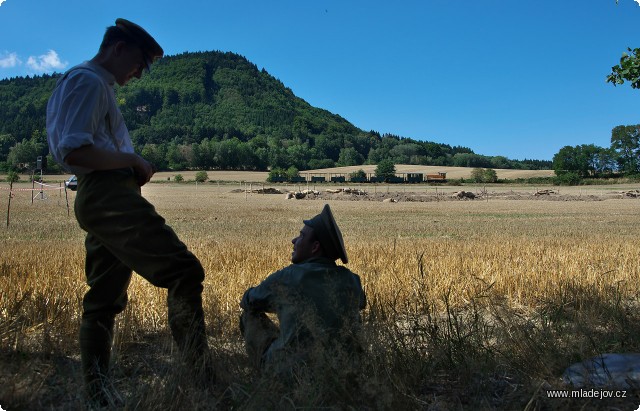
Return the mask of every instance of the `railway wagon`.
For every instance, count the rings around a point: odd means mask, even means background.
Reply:
[[[406,182],[409,183],[420,183],[424,181],[424,174],[422,173],[407,173],[406,176]]]
[[[288,178],[284,176],[271,177],[271,182],[307,183],[305,182],[320,183],[329,182],[336,183],[344,183],[348,182],[355,183],[392,183],[396,184],[407,183],[447,183],[446,172],[432,173],[434,174],[414,173],[403,173],[390,177],[383,177],[370,174],[365,177],[350,177],[347,179],[345,175],[337,174],[329,174],[329,180],[326,175],[314,174],[308,174],[305,176],[297,176]]]
[[[365,183],[369,182],[368,178],[366,177],[353,177],[349,179],[350,182],[355,183]]]
[[[428,182],[437,182],[444,183],[447,181],[446,176],[446,172],[439,172],[436,174],[427,174],[426,177],[425,181]]]

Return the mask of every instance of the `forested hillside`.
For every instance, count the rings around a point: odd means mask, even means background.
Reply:
[[[359,129],[340,116],[312,106],[292,93],[284,84],[240,55],[228,52],[197,52],[165,57],[155,64],[150,73],[116,90],[117,98],[138,152],[162,169],[214,169],[265,170],[276,167],[287,168],[293,166],[300,170],[364,164],[375,164],[384,159],[390,159],[396,163],[429,165],[535,169],[550,168],[552,162],[535,160],[515,161],[501,156],[489,157],[475,154],[469,147],[453,147],[448,144],[417,140]],[[10,169],[25,163],[32,164],[37,156],[47,154],[45,123],[46,102],[60,74],[0,80],[0,169]]]

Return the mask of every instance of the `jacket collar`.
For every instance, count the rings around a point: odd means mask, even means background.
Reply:
[[[325,264],[336,265],[335,260],[329,259],[331,258],[324,257],[320,256],[322,257],[312,257],[305,260],[299,263],[300,264],[313,263],[320,263]]]

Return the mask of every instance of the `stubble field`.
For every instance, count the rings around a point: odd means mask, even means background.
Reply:
[[[636,407],[640,402],[639,393],[630,389],[625,400],[551,399],[545,390],[566,388],[559,377],[569,364],[604,352],[640,352],[640,316],[638,312],[640,200],[611,195],[621,187],[592,187],[588,194],[577,188],[563,189],[568,201],[547,201],[539,198],[505,199],[498,195],[477,200],[416,202],[344,201],[339,195],[320,199],[285,200],[283,195],[245,193],[241,184],[148,184],[142,191],[202,262],[207,274],[204,295],[210,343],[220,374],[208,387],[195,386],[184,373],[172,365],[173,348],[166,321],[166,292],[133,278],[128,308],[119,316],[114,351],[116,384],[127,400],[127,409],[290,409],[302,408],[357,409],[530,409]],[[31,201],[31,191],[17,191],[11,201],[9,228],[0,228],[0,405],[5,409],[83,409],[77,340],[81,301],[86,288],[83,278],[83,233],[67,210],[63,192],[47,191],[47,199]],[[291,241],[301,227],[302,220],[317,214],[328,201],[342,230],[350,261],[349,268],[360,275],[369,300],[364,316],[366,354],[358,371],[301,377],[295,384],[283,384],[257,376],[246,361],[237,324],[241,293],[273,271],[290,263]],[[9,192],[0,190],[0,215],[6,218]],[[423,190],[427,194],[431,188],[394,186],[377,190]],[[531,193],[538,188],[510,188],[511,192]],[[461,187],[449,187],[441,191],[455,192]]]

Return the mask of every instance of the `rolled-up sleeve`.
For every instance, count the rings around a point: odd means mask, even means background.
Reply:
[[[69,79],[66,87],[70,88],[64,95],[61,102],[61,113],[64,113],[63,125],[60,136],[59,149],[61,158],[65,158],[70,152],[80,147],[93,144],[95,135],[100,123],[105,121],[105,117],[108,109],[105,103],[102,83],[98,78],[92,75],[80,75]]]
[[[108,110],[108,100],[106,95],[104,82],[93,72],[86,70],[78,70],[62,80],[62,83],[57,86],[49,101],[47,108],[47,130],[50,149],[57,162],[64,163],[65,158],[70,152],[83,146],[95,144],[94,137],[100,127],[105,128],[104,124]]]

